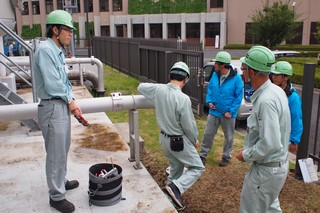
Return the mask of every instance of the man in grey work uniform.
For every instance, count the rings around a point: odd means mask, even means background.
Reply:
[[[170,165],[170,173],[168,177],[167,184],[164,188],[164,192],[171,198],[177,210],[182,210],[186,207],[181,199],[181,195],[189,189],[197,180],[205,169],[197,152],[196,147],[198,143],[198,132],[191,106],[191,102],[189,97],[181,91],[181,90],[187,82],[190,76],[189,67],[183,62],[176,62],[170,70],[170,82],[166,84],[141,83],[138,87],[138,91],[148,99],[154,103],[155,107],[156,117],[160,131],[159,140],[164,153],[168,160]],[[184,166],[188,167],[188,171],[184,172]]]
[[[67,157],[70,146],[71,138],[70,134],[71,130],[71,125],[70,114],[81,116],[81,111],[73,97],[72,87],[69,81],[65,68],[65,57],[62,49],[63,45],[68,45],[72,36],[72,29],[74,29],[71,16],[68,12],[61,10],[51,11],[46,18],[47,34],[48,39],[37,48],[34,55],[33,68],[35,79],[35,86],[37,94],[41,101],[38,107],[38,118],[39,126],[42,132],[45,141],[46,159],[46,171],[47,183],[49,190],[49,202],[52,207],[62,212],[72,212],[76,209],[73,204],[65,199],[66,190],[77,188],[80,183],[76,180],[69,181],[66,179],[67,167]]]
[[[250,83],[255,91],[251,97],[253,108],[251,114],[247,120],[247,133],[244,140],[243,149],[239,150],[236,158],[240,161],[252,163],[250,168],[245,177],[240,199],[240,212],[246,213],[251,212],[281,212],[280,204],[278,198],[280,192],[285,182],[288,171],[288,143],[290,135],[290,112],[286,95],[282,89],[269,81],[269,74],[274,68],[275,59],[274,55],[268,48],[261,46],[254,46],[248,52],[246,56],[241,58],[243,73],[246,82]]]

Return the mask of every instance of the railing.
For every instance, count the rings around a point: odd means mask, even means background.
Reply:
[[[8,27],[2,22],[0,20],[0,28],[9,35],[15,39],[26,49],[29,54],[30,64],[32,64],[33,58],[33,49],[20,37]],[[32,90],[33,96],[33,101],[34,103],[37,102],[37,97],[36,90],[34,89]],[[31,75],[33,80],[34,79],[34,78],[32,70],[32,66],[30,66],[31,70]],[[36,83],[33,81],[32,84]]]
[[[27,73],[24,69],[14,62],[8,57],[4,54],[0,52],[0,56],[1,55],[5,58],[12,64],[19,69],[18,70],[18,71],[13,70],[12,68],[5,63],[1,61],[0,62],[2,64],[8,69],[16,75],[20,77],[26,84],[32,87],[32,83],[30,82],[25,78],[21,75],[20,76],[19,71],[23,72],[25,75],[31,78],[31,76],[28,72]]]

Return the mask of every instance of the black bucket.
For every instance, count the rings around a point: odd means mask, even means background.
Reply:
[[[115,164],[101,163],[103,164],[95,164],[89,168],[89,192],[88,190],[89,198],[89,205],[104,206],[110,206],[116,204],[121,201],[122,195],[122,168]],[[103,178],[98,176],[102,170],[110,171],[115,168],[118,171],[107,178]]]

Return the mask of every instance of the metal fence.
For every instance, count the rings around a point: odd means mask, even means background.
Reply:
[[[304,71],[302,89],[302,102],[303,124],[304,128],[303,132],[299,146],[296,161],[296,174],[300,177],[302,177],[298,161],[300,159],[311,157],[314,161],[318,168],[318,171],[320,171],[320,118],[320,96],[319,92],[314,92],[315,78],[315,70],[316,64],[306,63],[304,67]]]
[[[183,61],[189,65],[191,76],[187,85],[182,89],[191,99],[194,112],[199,115],[203,115],[203,74],[202,70],[203,64],[203,59],[204,55],[201,43],[189,42],[182,42],[182,40],[172,41],[173,40],[151,39],[127,38],[99,37],[93,37],[93,55],[106,64],[128,75],[133,76],[144,82],[165,83],[169,82],[169,71],[173,64],[178,61]]]

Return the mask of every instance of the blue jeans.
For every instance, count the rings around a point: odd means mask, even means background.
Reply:
[[[200,156],[204,158],[206,158],[212,147],[214,137],[216,134],[220,125],[221,125],[222,129],[224,133],[224,144],[222,158],[226,160],[230,161],[232,157],[231,155],[233,146],[234,138],[235,118],[224,118],[216,117],[210,114],[209,114],[207,118],[206,126],[205,130],[201,144]]]

